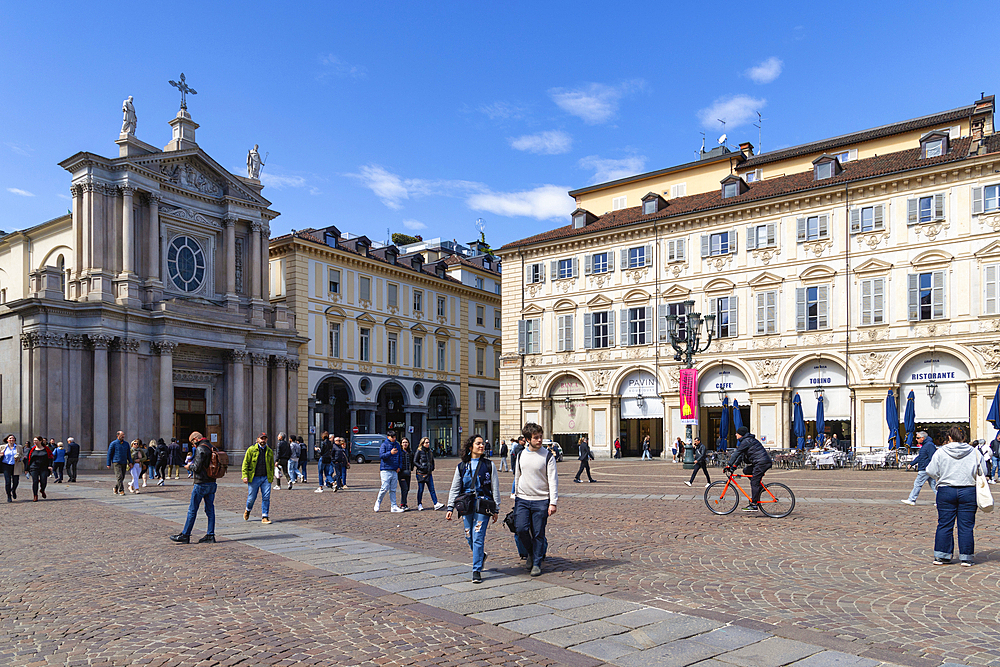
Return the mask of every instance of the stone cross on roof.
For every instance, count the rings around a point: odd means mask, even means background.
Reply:
[[[193,95],[198,93],[197,91],[187,85],[184,73],[181,73],[179,82],[176,82],[170,79],[169,84],[178,89],[181,94],[181,100],[180,109],[187,110],[186,101],[186,94],[189,93]]]

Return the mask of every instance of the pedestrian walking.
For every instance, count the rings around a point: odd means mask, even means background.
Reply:
[[[32,480],[33,501],[38,502],[39,491],[43,499],[47,498],[45,491],[49,474],[52,472],[52,452],[44,438],[36,437],[33,441],[33,445],[26,455],[27,468]]]
[[[344,450],[347,462],[347,465],[341,470],[340,484],[340,488],[347,488],[347,471],[350,467],[350,462],[352,458],[352,447],[350,439],[341,438],[341,445]]]
[[[325,485],[328,488],[333,488],[333,454],[334,444],[332,438],[327,434],[320,442],[317,449],[317,465],[319,485],[316,492],[322,493]]]
[[[643,440],[642,445],[642,460],[652,460],[650,449],[650,436],[646,435]]]
[[[183,463],[184,459],[182,447],[175,437],[172,439],[168,447],[169,454],[168,459],[168,475],[174,479],[179,479],[179,474],[180,468]]]
[[[64,473],[66,457],[66,450],[63,442],[59,441],[52,453],[53,458],[52,463],[53,477],[55,483],[62,483],[64,477]]]
[[[702,443],[701,439],[696,437],[694,440],[694,451],[695,465],[690,478],[685,484],[689,487],[691,487],[700,468],[703,472],[706,479],[706,488],[712,483],[707,468],[707,447]]]
[[[116,482],[113,491],[115,495],[125,495],[124,484],[124,479],[127,472],[131,465],[130,448],[125,438],[125,433],[122,431],[118,431],[115,439],[109,445],[106,466],[110,470],[114,464]]]
[[[17,497],[16,491],[19,484],[20,475],[17,472],[17,465],[21,463],[22,453],[21,446],[17,444],[16,436],[9,434],[4,440],[4,444],[0,458],[5,482],[5,488],[8,504],[14,501]]]
[[[401,468],[399,457],[400,448],[396,442],[394,432],[390,431],[380,447],[380,471],[381,485],[374,506],[374,511],[378,512],[383,499],[388,492],[390,499],[390,512],[402,512],[405,511],[396,504],[396,493],[398,482],[398,474]]]
[[[502,439],[500,445],[499,451],[500,467],[501,472],[510,470],[508,463],[508,459],[509,451],[506,440]]]
[[[471,494],[471,501],[467,507],[469,511],[460,514],[463,519],[467,541],[473,554],[472,573],[472,582],[478,584],[482,582],[482,571],[487,555],[485,551],[485,538],[490,521],[496,522],[499,514],[499,479],[496,467],[486,454],[484,439],[479,435],[474,435],[465,442],[460,462],[457,467],[452,481],[447,508],[446,520],[452,520],[459,495]]]
[[[510,468],[513,473],[517,458],[526,446],[526,440],[522,434],[517,437],[516,444],[512,445],[510,457]],[[513,438],[511,442],[514,442]]]
[[[332,455],[334,482],[334,493],[343,488],[346,477],[346,471],[350,466],[347,453],[346,443],[344,438],[336,437],[333,444]]]
[[[157,486],[165,486],[165,481],[167,468],[169,457],[169,447],[162,438],[159,438],[156,445],[156,473],[159,480]]]
[[[293,482],[298,481],[300,474],[298,469],[301,446],[298,440],[297,436],[291,436],[289,445],[291,457],[289,457],[288,465],[289,479]]]
[[[146,458],[141,446],[141,440],[135,439],[130,444],[130,450],[129,454],[130,466],[129,471],[131,476],[131,480],[128,487],[130,493],[139,494],[139,483],[145,459]]]
[[[995,483],[1000,480],[1000,470],[998,470],[998,466],[1000,466],[1000,437],[996,437],[992,442],[990,446],[993,470],[993,480]]]
[[[982,458],[986,469],[986,476],[989,483],[994,483],[993,480],[995,473],[992,460],[992,451],[990,446],[984,438],[976,441],[975,447]]]
[[[146,488],[148,480],[152,477],[155,470],[156,452],[156,446],[157,444],[155,439],[151,439],[144,446],[140,440],[140,445],[144,455],[145,459],[143,463],[142,476],[142,487]]]
[[[66,463],[66,474],[70,483],[75,483],[77,480],[77,472],[80,453],[80,447],[73,437],[69,437],[66,442],[67,446]]]
[[[276,444],[276,450],[277,464],[283,474],[287,480],[289,490],[293,489],[293,479],[289,473],[289,461],[291,457],[291,447],[285,432],[279,432]],[[278,490],[281,489],[280,478],[276,480]]]
[[[677,437],[671,448],[672,460],[673,463],[677,463],[677,457],[678,451],[682,450],[683,447],[682,442],[680,437]]]
[[[616,438],[614,442],[614,455],[616,459],[622,459],[621,444],[620,439]]]
[[[921,489],[925,482],[930,481],[930,487],[932,491],[936,490],[937,481],[929,476],[926,470],[937,448],[933,440],[923,430],[916,434],[915,438],[916,444],[920,446],[918,454],[911,464],[917,470],[917,474],[913,484],[913,487],[907,499],[901,501],[903,504],[914,505]]]
[[[147,448],[147,456],[148,458],[147,467],[149,474],[149,478],[153,480],[157,479],[157,471],[158,459],[157,442],[155,439],[151,439],[148,443]]]
[[[580,462],[580,466],[573,481],[581,484],[581,476],[585,469],[590,483],[595,481],[591,475],[589,461],[594,458],[590,448],[586,436],[581,436],[578,443],[579,451],[578,458]]]
[[[540,566],[546,550],[545,530],[548,518],[557,512],[558,481],[555,457],[547,448],[542,446],[543,430],[538,424],[530,422],[524,425],[522,432],[528,446],[518,455],[514,467],[514,491],[516,532],[519,540],[526,553],[531,576],[538,576],[542,573]]]
[[[172,541],[186,544],[190,543],[190,538],[196,518],[199,505],[203,502],[207,519],[207,533],[197,542],[202,543],[215,543],[215,512],[214,501],[217,490],[217,483],[215,478],[208,476],[212,455],[212,445],[200,432],[196,431],[190,434],[189,439],[194,448],[193,456],[190,469],[194,481],[186,521],[181,533],[169,536]]]
[[[245,521],[249,520],[251,512],[255,504],[258,493],[262,495],[262,524],[270,524],[269,513],[271,489],[274,474],[275,462],[275,455],[273,450],[267,446],[268,437],[266,433],[261,433],[254,445],[246,450],[241,470],[243,482],[248,484],[248,496],[243,517]]]
[[[423,511],[422,499],[425,485],[428,489],[435,511],[445,507],[444,503],[439,502],[436,494],[433,477],[435,466],[434,455],[430,447],[430,439],[425,437],[420,440],[417,451],[414,457],[414,467],[416,474],[418,488],[417,493],[417,511]]]
[[[300,481],[303,483],[308,483],[307,477],[308,475],[309,447],[305,442],[302,437],[299,437],[300,450],[299,459],[299,469]]]
[[[409,510],[408,503],[408,495],[410,487],[411,477],[413,465],[413,454],[410,448],[409,438],[403,437],[400,442],[401,450],[399,454],[400,469],[398,475],[399,491],[400,501],[399,506],[405,511]]]
[[[934,543],[934,565],[947,565],[952,561],[954,546],[954,529],[957,521],[959,559],[963,566],[972,566],[975,551],[974,534],[977,509],[976,474],[985,475],[985,461],[978,451],[965,441],[966,435],[964,428],[954,424],[946,431],[946,443],[935,451],[926,469],[928,476],[937,480],[936,499],[938,521]]]
[[[684,461],[686,446],[683,440],[677,439],[680,441],[677,443],[678,447],[678,462],[683,463]]]

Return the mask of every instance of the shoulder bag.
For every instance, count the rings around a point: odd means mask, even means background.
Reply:
[[[987,514],[993,511],[994,500],[986,478],[982,471],[982,458],[980,464],[977,464],[975,473],[976,485],[976,495],[978,508]]]

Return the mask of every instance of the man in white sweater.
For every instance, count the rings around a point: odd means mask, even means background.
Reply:
[[[528,444],[517,458],[514,468],[514,490],[516,529],[519,541],[528,552],[527,563],[531,576],[539,576],[541,572],[540,564],[545,554],[545,529],[548,517],[556,512],[558,485],[555,456],[546,448],[542,447],[543,429],[538,424],[529,422],[524,425],[522,433]]]

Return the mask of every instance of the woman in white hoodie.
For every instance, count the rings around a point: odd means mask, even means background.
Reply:
[[[973,566],[975,518],[978,507],[975,486],[977,473],[985,475],[986,469],[979,451],[967,442],[965,430],[957,425],[947,429],[947,443],[935,452],[926,470],[929,477],[937,480],[936,502],[938,511],[938,524],[935,537],[934,552],[934,565],[948,565],[952,560],[954,545],[953,530],[957,520],[959,556],[962,566]]]

